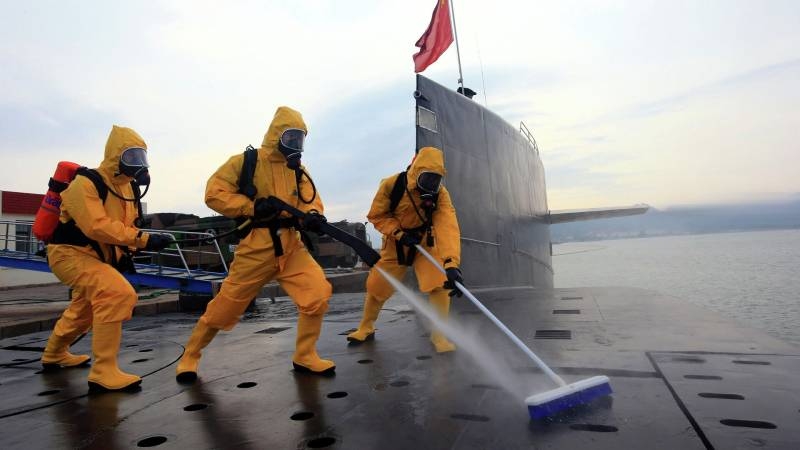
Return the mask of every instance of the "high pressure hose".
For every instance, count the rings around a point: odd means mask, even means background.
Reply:
[[[306,204],[311,204],[316,198],[317,194],[317,190],[313,181],[313,180],[306,171],[302,168],[295,169],[296,177],[296,184],[297,188],[298,196],[301,201]],[[310,200],[306,200],[303,196],[300,187],[300,182],[304,174],[311,184],[312,188],[312,195]]]
[[[0,367],[5,368],[9,368],[17,366],[22,365],[33,363],[41,360],[41,357],[38,358],[20,361],[4,364],[0,364]],[[76,344],[88,334],[89,330],[83,333],[74,340],[70,345],[70,348]]]
[[[140,202],[142,198],[146,195],[149,189],[150,185],[149,183],[148,185],[146,185],[144,193],[140,195],[135,195],[133,199],[129,199],[117,193],[110,187],[106,185],[106,188],[107,186],[109,192],[110,192],[116,197],[124,201],[129,202]]]
[[[253,223],[253,218],[249,218],[241,224],[236,227],[221,234],[215,235],[211,237],[198,238],[178,239],[174,239],[170,242],[179,244],[197,242],[201,242],[220,239],[220,238],[228,236],[242,230]]]

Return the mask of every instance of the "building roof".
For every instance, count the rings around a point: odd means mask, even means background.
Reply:
[[[6,191],[2,191],[2,214],[36,215],[44,196],[43,194],[24,193],[20,192]]]

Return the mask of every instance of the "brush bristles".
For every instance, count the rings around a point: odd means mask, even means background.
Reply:
[[[597,398],[611,394],[612,390],[607,377],[594,377],[589,379],[581,381],[537,395],[529,397],[527,401],[530,418],[536,420],[541,419],[555,414],[561,411],[588,403]]]

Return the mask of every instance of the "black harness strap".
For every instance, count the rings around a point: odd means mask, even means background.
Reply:
[[[69,185],[69,183],[62,182],[55,179],[51,177],[48,183],[48,187],[52,192],[61,194],[59,193],[63,192]]]
[[[121,249],[124,254],[118,261],[116,253],[113,249],[110,253],[111,261],[106,261],[100,244],[95,240],[88,238],[77,225],[74,218],[65,223],[59,222],[50,242],[54,244],[62,244],[80,246],[91,246],[102,262],[107,263],[122,273],[135,273],[135,268],[130,253],[126,247],[112,246]],[[103,204],[107,201],[109,190],[98,170],[81,167],[76,172],[76,176],[81,175],[92,181]],[[141,193],[139,186],[133,180],[131,184],[138,213],[137,221],[144,220],[143,208],[140,201]],[[116,197],[120,196],[112,191]],[[130,201],[121,197],[124,201]],[[141,225],[140,221],[137,226]]]
[[[303,242],[310,251],[314,249],[313,243],[307,233],[302,230],[297,219],[293,218],[274,218],[269,220],[254,222],[251,226],[246,228],[237,234],[240,239],[245,237],[254,228],[268,228],[272,239],[276,256],[281,256],[285,253],[277,230],[283,228],[294,228],[299,231]],[[251,200],[255,200],[257,193],[257,189],[254,183],[254,175],[258,160],[257,150],[249,144],[244,152],[244,158],[238,184],[239,189],[238,192],[246,196]],[[299,170],[295,171],[298,196],[306,203],[311,203],[316,197],[316,188],[310,201],[305,201],[300,194],[300,182],[303,175],[307,177],[313,186],[313,182],[306,172]],[[247,218],[241,217],[236,219],[237,226],[242,224]]]
[[[407,181],[407,173],[408,172],[404,171],[399,173],[394,185],[390,194],[390,207],[389,209],[390,213],[394,213],[402,197],[406,191]]]
[[[409,266],[413,265],[413,262],[416,255],[417,251],[416,247],[409,247],[407,251],[405,251],[404,246],[399,241],[395,241],[397,257],[398,264],[401,265]]]
[[[105,258],[99,243],[87,237],[77,226],[74,219],[65,223],[59,222],[55,230],[52,238],[50,242],[54,244],[62,244],[80,246],[91,246],[95,251],[102,262],[106,262]],[[91,180],[95,187],[101,200],[104,204],[108,195],[108,188],[103,180],[101,175],[95,169],[91,169],[84,167],[80,167],[76,172],[76,176],[81,175]],[[112,265],[116,264],[114,252],[112,252]]]
[[[338,241],[352,248],[367,265],[372,266],[380,259],[380,255],[365,242],[354,236],[322,220],[319,225],[320,227],[319,234],[325,234]],[[272,206],[279,210],[287,212],[295,218],[302,219],[306,217],[308,213],[303,212],[281,200],[271,195],[267,200]]]
[[[294,228],[300,231],[302,241],[310,251],[313,251],[313,245],[308,235],[300,229],[299,223],[296,218],[280,218],[276,217],[267,220],[253,221],[252,225],[245,228],[237,234],[240,239],[246,237],[253,228],[268,228],[273,244],[276,256],[282,256],[284,252],[279,234],[280,228]],[[258,160],[258,154],[256,149],[249,144],[243,154],[243,163],[238,183],[238,192],[246,196],[251,200],[255,200],[257,193],[257,189],[254,183],[254,176]],[[245,217],[240,217],[236,219],[237,226],[242,224],[248,219]],[[296,171],[296,178],[299,193],[299,183],[302,172]]]
[[[250,145],[249,144],[244,152],[244,159],[238,185],[240,193],[246,196],[251,200],[255,199],[258,190],[254,184],[254,175],[257,163],[257,150]]]
[[[389,212],[393,214],[406,191],[407,181],[407,171],[403,171],[398,174],[390,194],[390,201]],[[409,248],[407,254],[403,245],[398,241],[396,239],[395,243],[397,258],[399,264],[409,266],[413,264],[413,261],[416,254],[416,248]],[[411,230],[403,230],[407,232]]]
[[[268,229],[273,242],[274,251],[276,256],[282,256],[284,252],[278,231],[283,228],[286,229],[293,228],[300,233],[301,239],[310,252],[313,252],[314,248],[313,243],[308,235],[300,226],[299,220],[295,217],[281,218],[276,217],[271,219],[254,222],[253,221],[252,228],[266,228]]]
[[[97,191],[100,198],[104,204],[107,198],[108,194],[108,188],[105,183],[100,174],[97,170],[84,167],[80,167],[76,172],[76,176],[81,175],[86,177],[90,179],[93,183]]]
[[[411,193],[407,187],[407,171],[399,173],[393,186],[390,196],[390,205],[389,209],[390,213],[394,213],[404,194],[407,194],[410,201],[417,215],[423,223],[421,226],[411,229],[403,229],[403,232],[408,232],[417,234],[427,237],[427,242],[428,247],[434,246],[434,238],[432,233],[433,219],[433,212],[435,211],[438,200],[438,193],[434,196],[432,207],[428,208],[423,207],[424,215],[414,201]],[[416,247],[409,247],[407,251],[401,243],[396,240],[395,243],[398,263],[401,265],[412,266],[417,252]]]

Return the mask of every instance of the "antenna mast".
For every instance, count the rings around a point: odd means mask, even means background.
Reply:
[[[458,81],[461,86],[462,93],[465,93],[463,78],[462,68],[461,63],[459,46],[457,34],[456,23],[454,9],[453,0],[449,2],[452,21],[452,25],[456,46],[458,63],[459,73],[459,77]]]

